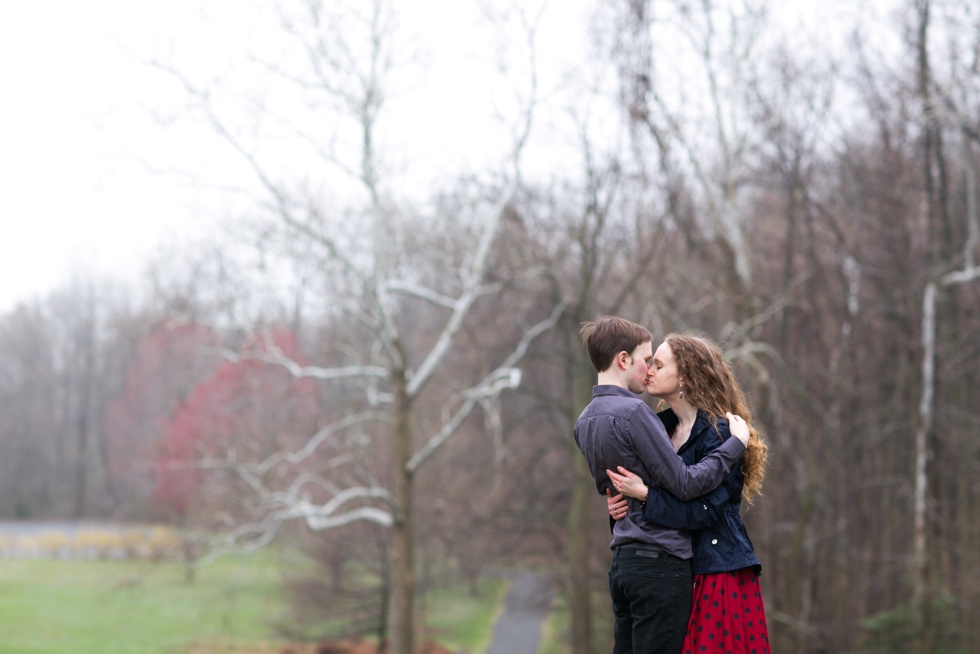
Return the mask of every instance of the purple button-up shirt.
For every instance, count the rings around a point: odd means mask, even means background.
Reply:
[[[649,487],[662,487],[681,500],[689,500],[705,494],[718,486],[745,450],[738,438],[730,438],[697,465],[687,466],[675,452],[663,425],[651,409],[638,396],[627,389],[611,385],[599,385],[594,387],[592,400],[577,420],[574,429],[574,437],[587,462],[599,493],[605,496],[607,488],[617,494],[605,471],[620,465],[640,476]],[[645,520],[640,502],[630,501],[627,515],[614,523],[611,547],[632,543],[651,544],[686,560],[694,555],[688,531],[662,527]]]

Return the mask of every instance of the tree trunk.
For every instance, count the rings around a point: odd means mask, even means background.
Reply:
[[[388,616],[389,654],[410,654],[413,650],[414,620],[414,591],[415,587],[414,564],[413,515],[413,475],[408,466],[412,451],[410,420],[410,401],[404,376],[400,375],[396,381],[396,389],[392,484],[396,508],[395,515],[391,531],[390,568],[392,575],[392,585]]]
[[[918,641],[916,649],[924,654],[930,650],[927,534],[926,514],[928,491],[928,438],[932,422],[936,335],[936,285],[930,281],[925,287],[922,309],[922,383],[918,424],[915,437],[914,494],[914,524],[912,566],[912,587],[910,613]],[[924,137],[922,162],[925,182],[929,249],[931,264],[938,263],[938,240],[935,235],[937,190],[933,170],[936,160],[935,142],[938,135],[930,91],[931,73],[928,51],[928,33],[930,17],[930,0],[916,0],[914,4],[918,20],[916,36],[918,91],[922,104],[924,125]]]
[[[75,417],[76,438],[73,514],[76,519],[84,518],[87,504],[90,422],[93,388],[97,382],[94,371],[95,363],[95,299],[86,291],[78,302],[79,322],[75,336],[77,346],[76,355],[80,360],[80,366],[77,383],[79,387],[77,413]]]
[[[569,595],[571,634],[572,639],[571,648],[572,654],[591,654],[593,638],[593,617],[591,607],[591,533],[596,526],[591,520],[590,502],[594,501],[594,483],[583,456],[577,450],[574,440],[570,438],[573,450],[572,459],[573,487],[569,517],[569,579],[571,583]],[[591,399],[591,368],[584,349],[579,342],[575,333],[571,349],[570,379],[572,396],[570,424],[574,423],[581,411]]]
[[[80,413],[76,420],[77,448],[75,466],[76,466],[73,517],[77,519],[85,518],[86,506],[86,492],[88,484],[87,474],[88,470],[89,425],[88,412],[88,384],[83,384],[82,403],[79,408]]]
[[[919,423],[915,437],[914,515],[913,553],[911,614],[920,642],[919,652],[929,652],[929,610],[927,542],[927,508],[928,486],[927,466],[929,453],[928,448],[928,435],[932,425],[936,330],[935,313],[937,288],[933,282],[926,285],[923,302],[922,335],[923,356],[922,367],[922,392],[919,409]]]
[[[959,539],[957,549],[963,553],[956,570],[977,570],[980,566],[980,551],[975,545],[980,535],[980,511],[976,511],[969,481],[972,462],[980,460],[980,445],[975,438],[961,436],[957,458],[957,470],[956,479],[958,516],[959,522],[957,531]],[[971,268],[975,265],[973,254],[980,239],[980,219],[978,215],[977,188],[977,173],[974,166],[973,147],[969,139],[964,137],[962,156],[966,194],[967,241],[964,245],[966,267]],[[965,637],[963,644],[965,651],[976,651],[980,644],[980,635],[973,626],[980,623],[980,582],[973,574],[960,577],[960,601],[965,608],[960,615],[960,628]],[[977,371],[968,370],[958,389],[959,397],[957,404],[961,407],[971,407],[973,400],[973,391],[977,386]],[[961,435],[971,434],[971,426],[967,417],[962,415],[959,430]],[[972,336],[965,333],[960,339],[960,346],[956,351],[962,351]]]
[[[584,458],[576,452],[573,458],[573,474],[575,481],[573,486],[569,526],[569,548],[570,584],[569,595],[571,634],[571,650],[573,654],[592,654],[592,632],[590,549],[590,533],[594,526],[590,522],[589,504],[592,499],[592,478],[586,467]]]

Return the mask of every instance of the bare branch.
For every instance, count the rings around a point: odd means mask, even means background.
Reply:
[[[276,349],[256,355],[255,359],[272,364],[279,365],[285,368],[296,378],[311,378],[325,381],[357,377],[370,377],[382,379],[387,379],[390,373],[386,368],[379,366],[364,365],[327,368],[316,366],[302,366]]]
[[[548,317],[532,327],[523,334],[522,338],[513,351],[501,365],[502,368],[514,366],[523,358],[531,342],[540,335],[553,328],[569,303],[565,300],[561,300],[552,310]]]
[[[980,278],[980,266],[973,265],[974,267],[948,273],[942,277],[943,286],[949,286],[957,284],[966,283]]]
[[[231,363],[238,363],[253,360],[283,367],[295,378],[300,379],[309,378],[323,381],[362,377],[366,378],[387,379],[391,373],[386,368],[379,366],[364,365],[352,366],[343,366],[331,368],[316,366],[303,366],[284,354],[281,349],[273,345],[269,345],[266,351],[243,355],[226,348],[218,348],[214,350]]]
[[[320,531],[344,526],[358,522],[369,522],[384,527],[391,527],[393,520],[392,514],[372,507],[365,507],[334,516],[307,516],[306,521],[310,528]]]
[[[386,489],[378,487],[355,487],[344,490],[327,502],[322,504],[315,503],[306,498],[294,497],[289,499],[285,507],[271,514],[270,519],[279,523],[302,518],[311,529],[319,531],[343,526],[362,521],[370,522],[389,528],[393,522],[393,513],[374,507],[359,507],[351,510],[341,511],[342,507],[350,501],[365,499],[382,499],[391,506],[395,505],[392,498]]]
[[[451,419],[443,425],[439,432],[432,436],[426,445],[407,462],[406,467],[409,472],[414,472],[423,463],[444,443],[453,435],[471,413],[477,402],[477,395],[468,397],[461,406],[453,415]]]
[[[269,520],[258,523],[242,524],[224,534],[221,538],[211,542],[209,551],[195,562],[196,568],[213,563],[222,553],[236,551],[248,553],[257,551],[270,543],[274,538],[283,523]]]
[[[485,219],[483,231],[469,266],[462,271],[463,290],[453,304],[453,310],[435,344],[409,382],[407,392],[410,397],[416,396],[430,379],[449,350],[454,338],[461,327],[473,303],[480,294],[480,285],[488,263],[491,247],[504,214],[517,191],[517,180],[513,177],[492,210]]]
[[[251,151],[247,149],[216,114],[211,105],[208,93],[194,86],[187,77],[177,70],[158,62],[152,62],[153,66],[171,75],[183,85],[189,96],[197,100],[205,117],[212,128],[234,151],[238,153],[253,172],[261,185],[272,198],[275,206],[275,212],[284,223],[327,248],[331,256],[342,263],[346,269],[356,274],[358,269],[350,259],[345,256],[342,248],[333,240],[320,231],[313,229],[310,223],[296,216],[296,207],[286,196]]]
[[[280,452],[268,457],[254,468],[261,475],[279,463],[283,462],[295,465],[303,461],[312,455],[323,442],[336,433],[358,424],[373,421],[384,421],[388,416],[380,412],[370,411],[350,415],[323,427],[300,449],[295,452]]]
[[[385,283],[385,288],[390,291],[399,292],[419,298],[441,307],[449,309],[453,309],[455,305],[454,299],[435,292],[430,289],[406,281],[396,280],[392,280]]]
[[[357,499],[384,499],[390,502],[390,495],[382,488],[352,488],[339,494],[326,504],[318,505],[306,501],[298,500],[285,508],[266,515],[261,521],[240,524],[212,543],[209,552],[195,563],[200,566],[213,562],[222,552],[235,551],[254,552],[269,544],[288,520],[303,519],[311,529],[319,531],[344,526],[358,522],[369,522],[390,528],[393,520],[392,513],[373,507],[362,507],[342,512],[337,511],[344,503]]]
[[[475,406],[488,398],[496,397],[505,390],[515,389],[520,385],[521,371],[514,367],[524,356],[531,342],[538,336],[553,327],[566,307],[564,300],[554,307],[548,318],[538,323],[524,333],[521,340],[500,367],[486,375],[480,382],[463,393],[465,400],[460,407],[435,435],[431,437],[425,446],[409,460],[406,466],[409,472],[413,472],[426,460],[447,440],[457,431],[459,427],[471,413]]]

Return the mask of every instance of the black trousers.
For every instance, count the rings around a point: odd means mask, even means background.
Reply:
[[[680,654],[691,609],[692,595],[691,562],[666,553],[652,546],[624,545],[615,548],[609,571],[609,582],[615,621],[614,626],[615,645],[613,654]]]

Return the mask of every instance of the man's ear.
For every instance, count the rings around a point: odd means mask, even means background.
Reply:
[[[616,362],[620,369],[624,371],[628,368],[628,361],[630,354],[624,351],[622,351],[617,354],[616,358]]]

